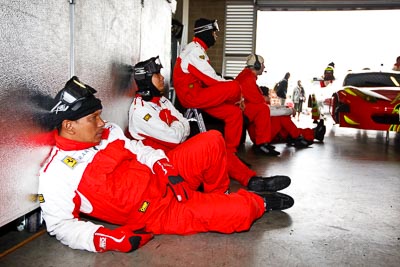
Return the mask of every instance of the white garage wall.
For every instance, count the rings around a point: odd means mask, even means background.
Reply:
[[[166,81],[170,75],[170,38],[171,19],[176,1],[157,0],[133,1],[105,0],[77,0],[73,1],[45,0],[30,1],[24,0],[16,0],[4,1],[0,0],[0,63],[0,126],[2,130],[0,137],[0,203],[0,227],[38,207],[35,197],[37,190],[37,174],[40,164],[49,150],[49,146],[35,144],[29,141],[44,133],[32,120],[38,109],[34,104],[31,97],[41,95],[55,95],[70,77],[70,40],[74,36],[74,73],[84,82],[94,87],[103,101],[104,108],[103,117],[108,120],[115,121],[123,128],[127,126],[127,114],[132,92],[120,90],[116,85],[115,66],[122,63],[131,64],[159,54],[165,67]],[[74,35],[70,37],[70,2],[74,2]]]

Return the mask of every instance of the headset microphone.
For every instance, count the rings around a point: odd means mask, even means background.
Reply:
[[[253,54],[255,55],[255,62],[253,66],[255,70],[260,70],[261,68],[261,64],[258,58],[257,54]]]

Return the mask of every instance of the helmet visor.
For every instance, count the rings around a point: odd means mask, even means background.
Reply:
[[[97,92],[96,90],[89,86],[82,83],[76,78],[72,78],[72,83],[66,85],[62,91],[58,103],[50,111],[56,113],[60,111],[65,111],[70,108],[74,111],[78,110],[81,106],[83,100]]]
[[[134,78],[137,80],[142,80],[146,78],[146,76],[151,76],[155,73],[160,73],[161,68],[163,67],[160,61],[159,56],[155,57],[153,57],[146,61],[142,63],[137,64],[134,68]]]
[[[195,28],[194,27],[194,32],[195,34],[210,30],[215,31],[219,31],[219,27],[217,21],[217,20],[212,21],[214,22]]]

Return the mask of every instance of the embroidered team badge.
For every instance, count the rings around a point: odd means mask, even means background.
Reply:
[[[148,201],[144,201],[142,205],[139,209],[139,212],[143,212],[142,213],[146,212],[147,209],[150,204]]]
[[[39,203],[44,203],[45,201],[43,194],[38,194],[38,199]]]
[[[149,121],[149,120],[152,116],[150,114],[146,114],[143,118],[145,121]]]
[[[69,167],[73,169],[77,164],[78,163],[77,160],[69,156],[67,156],[61,161]]]
[[[200,59],[205,60],[205,55],[200,55],[199,57]]]

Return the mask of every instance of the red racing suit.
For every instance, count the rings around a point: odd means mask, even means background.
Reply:
[[[240,99],[241,91],[239,85],[236,81],[228,81],[217,75],[210,63],[209,58],[206,53],[207,47],[203,41],[195,37],[182,51],[176,62],[173,73],[173,82],[175,90],[179,100],[184,107],[189,108],[197,108],[201,109],[210,115],[224,121],[224,136],[227,148],[227,152],[235,153],[240,142],[243,123],[243,117],[242,112],[236,104]]]
[[[244,111],[245,116],[249,119],[249,122],[247,130],[250,138],[255,145],[261,145],[265,143],[270,143],[272,139],[271,132],[272,127],[270,117],[270,110],[268,105],[265,100],[261,90],[256,83],[257,77],[249,68],[244,68],[238,75],[235,80],[239,82],[242,89],[242,94],[244,101],[245,106]]]
[[[94,218],[118,225],[127,225],[132,229],[142,229],[153,234],[187,234],[210,231],[229,233],[248,230],[253,222],[265,212],[263,199],[256,194],[243,190],[228,195],[219,193],[202,193],[188,189],[189,200],[183,203],[178,202],[172,192],[160,186],[157,175],[153,173],[151,168],[155,162],[165,157],[164,152],[144,146],[141,142],[127,139],[120,128],[114,124],[107,123],[102,140],[99,144],[83,143],[66,139],[56,135],[56,145],[50,153],[39,174],[39,194],[40,204],[48,232],[64,244],[76,249],[84,249],[90,251],[96,251],[93,239],[94,234],[101,226],[88,221],[81,220],[79,214],[84,213]],[[196,176],[195,172],[209,164],[217,164],[212,160],[224,160],[224,150],[216,151],[217,147],[211,148],[217,156],[213,158],[208,154],[194,156],[189,145],[183,145],[170,153],[170,160],[190,185],[192,176]]]
[[[308,141],[314,141],[314,131],[309,128],[302,129],[297,127],[292,121],[290,115],[293,114],[293,110],[285,107],[269,107],[265,99],[261,90],[256,83],[257,77],[249,68],[244,68],[235,79],[240,83],[245,104],[244,113],[249,118],[248,132],[250,138],[254,144],[259,145],[265,143],[275,142],[283,140],[286,140],[289,135],[293,138],[297,138],[301,135]]]
[[[270,106],[271,122],[272,126],[271,131],[271,135],[274,142],[279,142],[283,141],[286,142],[289,136],[295,139],[301,135],[305,140],[310,141],[314,141],[314,130],[310,128],[299,128],[292,122],[291,116],[294,112],[293,108],[290,108],[282,106]]]
[[[129,131],[132,137],[137,140],[141,140],[144,144],[157,149],[162,149],[167,153],[185,141],[190,133],[190,126],[188,121],[174,106],[166,97],[155,97],[150,101],[144,101],[140,96],[136,96],[133,101],[129,111]],[[227,153],[227,170],[230,177],[240,182],[243,186],[247,186],[249,179],[257,173],[250,169],[232,153]],[[196,136],[197,142],[207,143],[214,142],[215,138],[211,137],[217,133],[209,133],[216,132],[212,130],[205,133],[201,133]],[[166,110],[170,113],[172,119],[166,119],[159,114]],[[213,186],[204,186],[204,191],[212,190]]]

